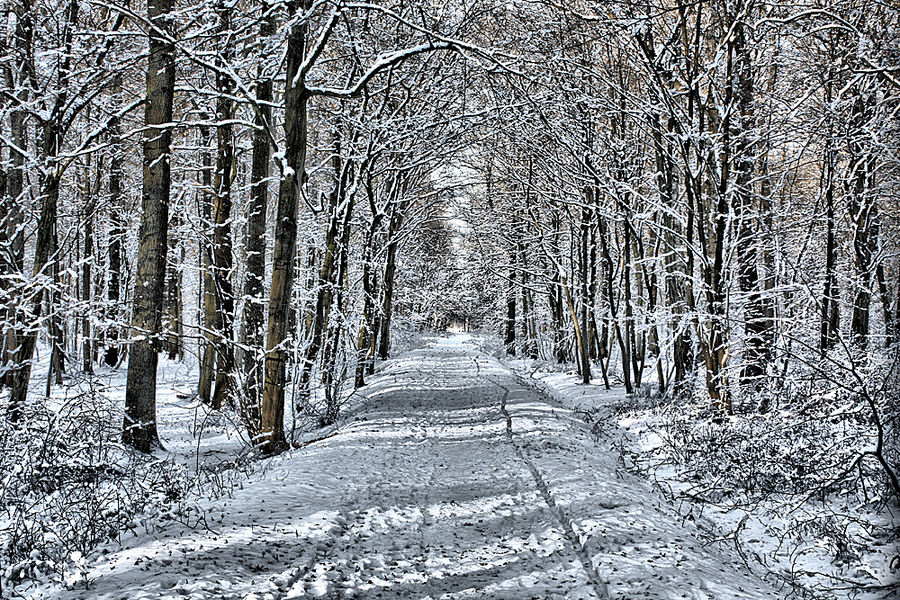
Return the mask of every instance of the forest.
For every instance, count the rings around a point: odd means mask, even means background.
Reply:
[[[231,0],[2,0],[0,15],[0,597],[82,597],[97,557],[139,530],[158,530],[170,522],[212,531],[210,511],[253,481],[340,440],[374,406],[412,424],[426,400],[405,400],[416,389],[504,389],[497,411],[516,460],[524,461],[584,568],[591,593],[558,597],[656,598],[618,585],[593,545],[577,542],[583,523],[556,493],[540,452],[518,437],[514,381],[564,407],[607,448],[559,460],[582,472],[605,452],[688,520],[716,520],[718,540],[779,597],[892,599],[900,566],[896,521],[900,491],[900,9],[892,0]],[[300,567],[271,597],[376,597],[321,593]],[[311,468],[307,485],[346,466],[336,460]],[[433,597],[384,584],[385,597]],[[251,597],[199,589],[175,597]],[[344,508],[335,530],[366,508]],[[537,415],[521,413],[537,432],[548,427]]]

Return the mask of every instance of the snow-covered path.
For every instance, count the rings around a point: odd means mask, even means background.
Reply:
[[[618,470],[614,453],[597,444],[584,422],[518,381],[510,371],[457,336],[390,362],[366,389],[364,402],[332,436],[274,459],[230,499],[210,508],[209,530],[185,530],[170,526],[153,537],[134,537],[89,570],[90,589],[78,587],[52,594],[60,598],[507,598],[511,599],[582,598],[777,598],[780,594],[749,574],[724,547],[703,547],[692,524],[683,524],[646,483]]]

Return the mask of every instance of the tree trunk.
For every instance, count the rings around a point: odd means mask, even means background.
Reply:
[[[531,280],[528,271],[528,267],[526,260],[525,246],[520,239],[517,242],[517,259],[520,265],[522,282],[520,287],[521,293],[522,317],[522,325],[521,329],[522,337],[522,346],[523,354],[529,358],[535,359],[538,358],[538,352],[535,328],[535,319],[533,307],[532,292],[530,288]]]
[[[66,333],[66,326],[63,322],[62,317],[57,309],[60,305],[62,283],[60,279],[60,258],[58,234],[58,218],[54,224],[52,236],[52,244],[50,254],[51,258],[47,269],[50,275],[50,279],[47,291],[48,317],[48,334],[51,345],[51,359],[47,378],[45,395],[49,398],[51,391],[51,382],[62,386],[67,354]],[[57,183],[56,199],[53,203],[58,206],[59,183]],[[71,264],[66,269],[68,273],[72,273]]]
[[[372,202],[372,218],[367,231],[363,247],[362,268],[363,306],[357,348],[357,360],[354,386],[358,388],[365,385],[365,377],[368,373],[368,364],[374,360],[374,346],[373,342],[375,327],[375,284],[372,267],[373,247],[375,236],[382,220],[382,214]]]
[[[342,218],[342,210],[346,210],[344,200],[346,191],[345,180],[348,165],[341,158],[339,145],[336,139],[332,154],[332,168],[334,179],[332,191],[329,196],[328,209],[329,218],[324,242],[322,264],[313,285],[316,292],[316,298],[307,330],[309,335],[301,368],[299,388],[305,402],[309,394],[313,370],[320,352],[326,344],[330,316],[336,288],[335,276],[338,270],[341,258],[340,242]],[[324,368],[322,373],[325,378],[329,377]]]
[[[116,156],[110,160],[108,188],[109,196],[109,214],[110,228],[108,242],[107,284],[108,316],[112,323],[105,332],[105,347],[104,362],[111,367],[116,367],[120,360],[119,333],[119,321],[121,317],[120,305],[122,258],[122,240],[124,233],[122,218],[123,208],[122,203],[121,184],[123,176],[122,163]],[[110,132],[111,145],[114,152],[118,149],[119,137],[119,124],[117,120],[111,125]]]
[[[216,356],[216,377],[212,405],[216,410],[231,402],[234,380],[234,298],[232,278],[233,266],[233,250],[231,226],[232,196],[231,188],[234,164],[233,114],[233,103],[234,83],[231,76],[220,71],[216,74],[217,98],[216,116],[217,120],[217,157],[214,183],[215,189],[215,201],[214,212],[215,220],[213,269],[216,306],[214,321]],[[222,69],[228,66],[233,56],[233,41],[230,36],[231,20],[231,10],[225,0],[219,0],[216,9],[219,20],[220,50],[218,54],[218,65]]]
[[[170,187],[170,157],[171,129],[165,126],[172,121],[175,80],[175,46],[170,40],[172,28],[170,14],[174,6],[173,0],[155,0],[148,8],[148,17],[153,26],[148,32],[150,49],[147,73],[147,101],[145,111],[145,125],[149,128],[144,132],[142,208],[133,302],[132,331],[133,338],[129,355],[123,428],[123,442],[143,452],[149,452],[160,445],[156,426],[156,380],[166,263],[168,215]]]
[[[734,25],[733,42],[737,75],[737,87],[735,102],[738,112],[738,119],[733,131],[735,148],[733,210],[738,223],[736,249],[739,288],[744,296],[744,320],[745,354],[739,382],[744,386],[757,384],[766,375],[771,352],[766,339],[767,322],[759,285],[757,246],[755,232],[759,224],[759,214],[754,209],[753,183],[756,177],[755,163],[757,152],[751,138],[756,125],[753,105],[754,99],[754,86],[750,53],[745,36],[745,26],[739,22]]]
[[[170,360],[175,360],[183,356],[182,321],[182,309],[183,305],[181,283],[181,277],[178,259],[180,217],[174,210],[168,228],[168,257],[166,273],[165,294],[166,321],[162,327],[166,334],[165,347]]]
[[[83,184],[83,210],[82,217],[84,221],[82,266],[81,281],[81,299],[83,303],[83,313],[81,321],[82,337],[82,368],[85,373],[93,373],[94,344],[90,318],[93,281],[92,270],[94,241],[93,237],[94,203],[90,180],[91,170],[91,163],[88,156]]]
[[[591,247],[590,241],[592,214],[591,208],[583,207],[581,213],[580,232],[580,244],[579,253],[580,263],[579,267],[581,300],[580,336],[583,346],[584,356],[582,356],[582,373],[587,375],[588,383],[590,379],[590,360],[595,357],[591,324],[593,320],[594,311],[591,275],[591,254],[597,250]],[[586,203],[592,203],[592,191],[589,185],[586,194]]]
[[[516,352],[516,292],[517,288],[516,283],[516,273],[515,256],[513,252],[510,252],[510,266],[508,274],[506,301],[506,312],[504,342],[506,353],[510,356],[515,356]]]
[[[711,264],[704,265],[706,289],[710,315],[709,320],[706,359],[708,392],[716,409],[726,414],[732,414],[732,405],[728,387],[726,368],[728,356],[728,336],[726,306],[727,297],[725,263],[725,246],[728,227],[728,188],[731,183],[732,143],[731,109],[733,101],[733,44],[729,40],[726,51],[726,80],[724,102],[725,111],[720,124],[721,140],[718,188],[716,190],[716,202],[713,209],[712,258]],[[702,197],[698,196],[698,210],[702,210]],[[712,190],[713,186],[711,182],[708,187]]]
[[[261,64],[257,72],[256,96],[258,107],[254,117],[250,197],[247,209],[247,224],[245,242],[246,256],[246,273],[243,291],[244,305],[242,333],[244,384],[242,415],[252,437],[259,433],[259,417],[263,378],[261,370],[265,330],[264,299],[265,258],[266,244],[266,223],[268,203],[268,182],[271,148],[269,135],[273,126],[271,104],[273,97],[273,80],[266,76],[266,71]],[[271,15],[264,15],[260,25],[260,39],[266,40],[275,34],[275,23]],[[267,11],[267,5],[263,2],[262,10]]]
[[[640,389],[642,374],[642,368],[640,355],[642,350],[637,345],[635,318],[632,299],[632,238],[631,219],[630,210],[625,213],[625,221],[623,231],[623,241],[622,248],[623,252],[622,263],[623,267],[621,285],[623,292],[624,324],[623,336],[626,350],[623,354],[623,364],[627,355],[629,360],[634,389]],[[629,367],[623,366],[623,370],[627,371]]]
[[[853,228],[853,238],[855,279],[852,291],[853,297],[853,307],[851,319],[851,340],[860,348],[865,348],[868,342],[869,332],[871,293],[874,259],[878,236],[878,210],[874,195],[871,190],[872,166],[872,158],[866,146],[864,129],[867,116],[867,101],[861,95],[854,100],[849,124],[851,139],[849,147],[848,202],[849,215]]]
[[[9,414],[15,420],[26,400],[41,315],[44,293],[48,293],[51,333],[54,349],[51,355],[51,370],[47,382],[49,388],[53,366],[57,367],[57,374],[61,373],[59,349],[60,338],[58,334],[53,292],[56,274],[56,234],[60,179],[62,175],[57,159],[62,140],[63,131],[61,120],[67,104],[67,78],[72,58],[71,52],[67,51],[59,67],[58,88],[54,105],[42,126],[41,152],[44,163],[39,176],[40,201],[41,205],[35,244],[35,256],[33,271],[35,279],[50,278],[50,284],[31,296],[30,314],[24,314],[25,330],[18,332],[15,344],[14,367],[11,371]],[[16,35],[30,44],[33,34],[33,8],[30,2],[24,9]],[[64,26],[67,50],[71,49],[73,30],[79,7],[77,2],[71,2],[66,9]],[[34,67],[23,60],[19,67],[26,70]],[[28,299],[22,296],[20,303],[23,307],[27,305]],[[23,294],[29,291],[23,287]],[[23,130],[23,135],[27,135],[27,130]]]
[[[579,322],[568,285],[565,277],[563,277],[561,282],[564,292],[566,301],[573,323],[577,344],[581,375],[583,384],[591,384],[591,374],[590,361],[583,334],[583,326]]]
[[[602,259],[606,285],[606,293],[609,306],[610,319],[614,330],[614,334],[620,350],[620,356],[623,369],[623,381],[627,394],[634,393],[634,388],[631,373],[631,364],[630,347],[627,336],[623,336],[618,317],[618,306],[615,300],[613,262],[609,241],[609,227],[605,219],[598,214],[598,234],[601,244]]]
[[[215,325],[216,295],[213,268],[214,252],[212,247],[215,231],[210,232],[213,216],[213,199],[212,157],[210,151],[211,133],[208,127],[199,127],[202,162],[200,204],[200,215],[203,228],[200,238],[199,247],[202,265],[202,292],[201,297],[203,330],[200,345],[200,363],[198,389],[198,397],[202,402],[211,405],[215,364]]]
[[[326,426],[336,422],[339,412],[339,400],[337,396],[336,381],[337,358],[339,352],[341,338],[345,327],[344,318],[328,319],[326,333],[325,346],[323,352],[323,381],[326,397],[326,410],[323,421]],[[349,259],[348,255],[350,243],[351,222],[354,206],[354,195],[350,194],[348,198],[340,203],[343,207],[343,216],[341,224],[341,235],[338,241],[338,248],[336,281],[332,281],[331,285],[334,297],[331,302],[342,312],[345,310],[344,297],[349,268]],[[345,171],[341,184],[343,191],[341,195],[346,195],[347,175]]]
[[[397,238],[402,222],[403,211],[401,207],[395,205],[392,209],[388,228],[387,251],[386,261],[382,287],[382,304],[378,356],[383,360],[388,359],[390,348],[390,329],[392,316],[394,281],[396,269],[396,255],[399,243]]]
[[[883,260],[879,262],[876,268],[876,278],[882,307],[885,335],[885,347],[889,348],[893,345],[896,338],[896,333],[894,327],[896,321],[891,309],[891,299],[889,290],[887,284]]]
[[[835,271],[837,250],[836,246],[834,201],[836,152],[833,146],[834,132],[834,122],[829,117],[825,134],[822,167],[822,183],[825,206],[826,229],[825,252],[825,267],[823,293],[821,304],[819,349],[823,355],[831,348],[837,340],[839,321],[837,280]],[[824,87],[824,104],[829,107],[833,100],[833,74],[829,67]]]
[[[307,98],[304,81],[299,69],[304,59],[306,50],[307,22],[302,20],[292,24],[288,34],[285,102],[285,145],[284,164],[277,206],[272,278],[268,316],[265,369],[265,382],[261,412],[261,432],[264,437],[264,450],[271,453],[278,452],[286,447],[284,432],[284,396],[287,354],[285,345],[290,317],[290,303],[295,273],[296,239],[300,189],[305,180],[305,160],[307,147]],[[311,7],[311,0],[293,0],[287,4],[291,14],[296,17]]]
[[[7,173],[6,192],[9,202],[7,209],[9,217],[6,223],[6,238],[9,244],[9,254],[5,268],[8,273],[22,274],[24,270],[25,242],[24,219],[24,171],[25,157],[11,148],[9,150],[11,166]],[[4,348],[4,366],[10,361],[10,369],[3,378],[3,383],[12,386],[12,378],[16,368],[15,359],[19,342],[23,338],[17,332],[15,327],[10,327],[3,342]],[[15,110],[10,117],[12,142],[20,149],[27,150],[28,138],[24,111]],[[6,307],[7,317],[11,323],[20,323],[22,308],[20,294],[13,293]],[[10,408],[11,415],[19,409],[11,401]]]
[[[549,284],[548,299],[551,316],[551,333],[553,341],[553,350],[556,361],[561,364],[567,362],[568,354],[564,336],[565,321],[563,293],[561,274],[556,266],[556,259],[559,254],[558,241],[560,234],[560,218],[558,213],[554,211],[551,215],[552,232],[549,242],[549,252],[555,256],[551,257],[552,271]]]
[[[45,285],[43,290],[33,294],[30,310],[26,323],[30,323],[24,331],[18,334],[15,346],[14,368],[11,372],[10,417],[15,421],[26,399],[32,368],[32,360],[37,340],[39,324],[41,319],[43,301],[45,292],[51,295],[48,300],[51,311],[56,310],[52,304],[52,285]],[[41,206],[35,244],[34,279],[54,279],[54,267],[49,262],[57,260],[54,250],[54,244],[57,221],[57,208],[59,196],[59,174],[54,165],[41,175],[40,196]],[[49,122],[44,129],[43,153],[49,164],[56,155],[59,147],[59,134]],[[58,357],[51,357],[51,367],[58,365]],[[54,334],[54,347],[58,340]],[[28,303],[23,299],[23,305]]]

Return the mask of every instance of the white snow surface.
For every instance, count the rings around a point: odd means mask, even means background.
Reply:
[[[773,599],[783,595],[749,572],[726,545],[705,545],[694,525],[685,521],[645,481],[620,469],[614,452],[599,445],[587,424],[571,409],[562,407],[527,385],[495,359],[478,351],[472,338],[457,334],[387,362],[362,393],[362,400],[329,436],[266,461],[229,499],[206,503],[208,529],[169,525],[153,533],[125,537],[122,546],[87,561],[86,580],[68,588],[42,588],[33,597],[67,599],[108,599],[457,598],[549,599],[553,598],[690,599]]]
[[[853,509],[831,498],[827,506],[818,501],[789,510],[773,502],[754,508],[732,508],[691,501],[691,488],[694,484],[656,454],[664,444],[659,432],[666,426],[649,406],[639,407],[627,395],[622,385],[606,389],[601,382],[585,385],[575,371],[561,372],[561,366],[528,359],[510,359],[504,362],[524,381],[557,403],[593,423],[592,430],[600,444],[628,448],[631,461],[639,454],[645,477],[652,479],[656,486],[668,491],[667,498],[677,498],[679,518],[694,521],[702,531],[701,539],[729,539],[732,546],[736,537],[757,576],[776,581],[794,579],[796,583],[819,591],[809,597],[833,600],[869,600],[900,599],[898,580],[897,547],[867,536],[871,542],[868,552],[858,563],[835,563],[826,542],[806,533],[794,539],[800,549],[781,542],[779,532],[792,530],[790,517],[802,521],[803,515],[852,513]],[[885,528],[891,527],[892,513],[886,509],[879,513],[866,512],[864,517]],[[787,587],[774,597],[805,597],[797,589],[792,596]]]

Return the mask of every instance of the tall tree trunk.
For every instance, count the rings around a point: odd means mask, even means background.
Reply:
[[[559,252],[558,242],[560,234],[560,215],[554,210],[551,215],[551,222],[552,230],[549,242],[549,251],[553,256],[549,257],[552,270],[548,293],[548,299],[551,316],[551,333],[553,341],[553,351],[557,363],[565,363],[568,359],[568,354],[564,336],[565,320],[562,278],[556,262]]]
[[[122,441],[142,452],[149,452],[160,445],[157,431],[156,416],[157,365],[162,318],[167,246],[167,231],[170,188],[171,128],[167,126],[172,121],[175,80],[175,52],[170,15],[174,7],[174,0],[156,0],[148,6],[148,17],[152,25],[148,32],[150,49],[146,80],[147,95],[143,149],[142,209],[133,301],[132,331],[133,339],[129,353]]]
[[[623,354],[623,363],[626,355],[630,361],[631,375],[635,389],[640,389],[642,374],[641,356],[642,352],[637,342],[635,317],[633,305],[632,280],[632,248],[633,242],[632,237],[631,214],[629,209],[624,216],[625,220],[623,229],[622,260],[623,265],[621,286],[623,291],[624,327],[623,336],[626,350]]]
[[[259,432],[259,417],[263,378],[261,370],[265,329],[264,312],[264,290],[267,210],[268,206],[268,182],[271,148],[269,135],[273,127],[270,104],[273,98],[273,81],[266,74],[265,66],[260,64],[257,73],[256,98],[258,107],[254,117],[250,197],[247,209],[247,221],[245,241],[246,257],[246,271],[243,292],[244,304],[242,331],[244,386],[242,405],[242,414],[251,436],[255,437]],[[264,14],[260,26],[260,38],[265,41],[275,34],[275,24],[271,14]],[[267,10],[267,3],[262,3],[263,11]]]
[[[108,215],[110,226],[108,242],[107,283],[108,317],[112,324],[105,331],[105,346],[104,361],[108,367],[116,367],[119,363],[120,357],[119,334],[119,321],[121,317],[120,304],[122,260],[122,239],[124,235],[122,216],[123,211],[122,200],[122,185],[123,174],[122,161],[115,157],[110,160],[108,185],[109,201]],[[114,153],[118,148],[120,141],[119,121],[114,120],[110,128],[110,142]],[[118,78],[115,79],[114,88],[118,85]]]
[[[627,393],[634,393],[634,387],[631,375],[631,358],[630,353],[631,347],[626,336],[623,336],[622,329],[619,323],[618,314],[618,304],[615,299],[613,261],[609,240],[609,227],[605,219],[598,214],[598,234],[601,244],[602,259],[606,285],[606,293],[609,305],[610,320],[613,325],[615,338],[618,343],[623,371],[623,382]]]
[[[516,352],[516,309],[517,305],[516,298],[517,295],[515,254],[512,250],[509,254],[510,264],[508,275],[506,299],[506,311],[504,341],[505,350],[508,356],[515,356]]]
[[[316,291],[316,299],[308,329],[309,335],[301,368],[300,382],[299,386],[304,402],[309,393],[313,370],[320,352],[326,344],[330,316],[336,288],[335,276],[338,271],[342,252],[340,239],[342,233],[341,226],[345,209],[346,177],[349,164],[341,159],[340,145],[335,135],[335,146],[332,152],[332,168],[334,179],[332,191],[329,196],[328,209],[329,218],[324,241],[322,263],[313,287]],[[322,373],[325,378],[329,377],[324,368]]]
[[[51,345],[51,354],[50,365],[47,378],[45,395],[49,398],[51,390],[51,381],[58,385],[62,385],[66,364],[67,351],[66,336],[67,328],[57,307],[61,306],[61,296],[62,282],[60,278],[60,258],[58,234],[58,218],[53,226],[52,243],[50,254],[51,258],[48,267],[50,279],[47,291],[48,319],[48,335]],[[70,263],[66,269],[67,274],[73,272]],[[58,183],[57,186],[57,198],[55,202],[58,207]]]
[[[898,261],[897,270],[897,280],[895,283],[895,297],[893,301],[893,327],[894,337],[892,341],[896,344],[900,341],[900,261]]]
[[[213,163],[210,148],[212,136],[208,127],[202,125],[199,129],[202,160],[200,205],[200,215],[203,228],[199,243],[199,250],[201,258],[202,286],[201,303],[203,328],[200,345],[200,363],[198,387],[198,399],[207,404],[212,404],[213,381],[215,376],[215,326],[216,294],[213,270],[214,252],[213,247],[215,231],[211,231],[213,220]]]
[[[396,268],[396,256],[399,244],[398,235],[402,222],[403,211],[401,206],[393,205],[390,217],[388,231],[386,263],[382,282],[382,300],[378,355],[383,360],[388,358],[390,350],[390,329],[392,316],[394,283]]]
[[[715,190],[716,200],[713,210],[713,231],[711,240],[712,262],[704,266],[706,287],[710,316],[709,320],[706,358],[707,376],[707,389],[715,407],[724,414],[732,414],[732,406],[728,385],[726,369],[728,356],[728,329],[726,308],[727,286],[725,267],[725,246],[728,227],[729,206],[728,197],[731,175],[733,153],[732,140],[732,113],[734,102],[733,82],[734,76],[733,63],[734,59],[733,42],[730,38],[726,45],[726,80],[724,100],[724,112],[720,123],[721,139],[718,189]],[[698,196],[698,210],[702,209],[702,200]],[[711,192],[713,188],[712,182],[708,182]]]
[[[895,317],[892,312],[891,307],[892,300],[890,294],[887,283],[883,261],[879,261],[876,270],[876,277],[882,309],[885,334],[885,347],[889,348],[893,345],[896,338],[895,323]]]
[[[758,383],[766,374],[771,351],[765,335],[768,326],[759,285],[757,243],[755,232],[759,224],[759,213],[753,209],[755,205],[753,187],[756,176],[757,146],[752,139],[756,125],[753,105],[754,101],[754,86],[750,54],[743,23],[739,22],[734,24],[733,42],[737,76],[737,86],[735,102],[739,117],[733,131],[735,145],[733,210],[738,223],[736,250],[739,289],[745,297],[744,313],[745,354],[739,382],[745,386]]]
[[[824,288],[821,305],[820,324],[820,338],[819,345],[820,351],[823,355],[836,343],[839,325],[839,310],[836,268],[837,249],[836,244],[836,230],[834,200],[835,182],[835,150],[833,146],[833,122],[829,117],[824,144],[824,154],[822,166],[822,185],[824,189],[825,215],[826,221],[825,260]],[[832,78],[829,69],[829,75],[825,83],[825,105],[830,106],[832,102]]]
[[[853,237],[855,280],[852,291],[853,297],[853,307],[851,319],[851,335],[853,343],[862,348],[868,346],[871,294],[874,259],[878,236],[878,210],[871,184],[872,172],[872,156],[868,150],[864,131],[868,112],[867,101],[861,94],[854,100],[850,120],[849,168],[848,181],[848,206],[850,220],[853,226]]]
[[[286,342],[290,317],[290,303],[295,273],[296,241],[300,188],[304,184],[307,143],[307,98],[304,80],[299,70],[306,54],[307,21],[301,20],[292,24],[288,34],[285,102],[285,143],[284,164],[276,212],[276,222],[272,277],[268,315],[265,368],[265,383],[261,413],[261,431],[265,438],[264,449],[269,453],[281,451],[286,445],[284,434],[284,396],[287,354]],[[287,4],[291,14],[298,17],[311,7],[311,0],[292,0]]]
[[[340,347],[341,338],[345,328],[344,318],[334,318],[327,321],[325,345],[323,352],[323,381],[326,397],[326,410],[323,421],[324,425],[330,425],[337,420],[340,406],[335,387],[336,381],[337,359]],[[346,288],[349,269],[349,252],[351,225],[355,197],[352,193],[341,203],[343,207],[343,216],[341,224],[341,235],[338,241],[338,248],[336,281],[331,284],[334,296],[332,302],[343,313],[346,308],[344,301],[344,292]],[[341,185],[346,190],[347,183],[345,174]]]
[[[590,379],[590,362],[594,355],[594,343],[591,326],[594,311],[591,275],[591,254],[596,249],[591,247],[590,240],[592,212],[587,206],[582,208],[579,234],[580,240],[579,256],[580,262],[579,267],[581,300],[580,335],[584,348],[585,356],[582,356],[582,374],[587,373]],[[586,193],[586,204],[592,204],[592,188],[588,185]]]
[[[24,262],[25,252],[24,210],[25,202],[24,169],[25,159],[24,155],[10,147],[9,152],[11,165],[7,173],[6,194],[9,201],[5,208],[7,216],[5,237],[9,245],[8,254],[4,258],[6,272],[10,274],[23,274],[25,266]],[[15,327],[10,327],[2,341],[4,347],[3,366],[9,365],[10,369],[3,378],[3,384],[12,385],[12,375],[16,369],[15,358],[20,337]],[[28,140],[24,111],[14,110],[10,117],[10,130],[13,144],[20,149],[27,152]],[[12,323],[19,323],[22,308],[20,295],[9,289],[10,297],[6,306],[8,320]],[[10,415],[18,410],[17,405],[10,403]],[[7,286],[6,279],[2,285]]]
[[[596,319],[597,309],[598,279],[598,251],[597,228],[593,223],[594,218],[592,213],[589,227],[590,237],[588,244],[589,249],[588,260],[587,314],[588,326],[589,352],[591,360],[598,360],[602,363],[604,351],[599,336]],[[596,202],[596,188],[592,192],[592,199]],[[604,382],[607,379],[604,372]],[[597,211],[592,209],[593,214]]]
[[[31,300],[30,313],[24,315],[25,330],[17,333],[15,343],[14,366],[10,374],[10,415],[13,420],[17,418],[26,399],[41,317],[44,294],[48,294],[52,343],[54,347],[51,358],[51,374],[54,366],[59,367],[61,360],[58,334],[53,292],[56,275],[56,234],[60,179],[62,175],[57,159],[62,141],[63,130],[61,121],[68,102],[68,78],[72,57],[71,48],[74,25],[80,7],[74,0],[69,3],[65,11],[64,33],[66,49],[60,66],[54,105],[42,125],[41,153],[44,163],[39,176],[40,204],[41,205],[35,244],[34,276],[36,280],[49,278],[50,282],[28,296],[30,290],[24,289],[20,304],[25,308]],[[29,30],[25,31],[17,26],[17,37],[30,44],[33,34],[33,4],[27,1],[23,7],[20,26]],[[33,64],[25,64],[24,59],[19,68],[27,70],[33,68]],[[48,389],[51,380],[48,373]]]
[[[534,311],[533,307],[532,292],[530,287],[531,279],[528,272],[528,268],[524,243],[519,239],[517,242],[517,259],[521,269],[521,278],[522,280],[520,288],[522,311],[522,345],[523,355],[533,359],[538,358]]]
[[[759,200],[761,229],[759,237],[761,260],[761,293],[759,303],[759,332],[764,353],[763,359],[767,367],[775,359],[777,325],[776,318],[776,259],[775,255],[776,239],[775,211],[772,204],[773,188],[773,178],[770,172],[769,161],[772,145],[772,116],[768,115],[766,119],[759,166],[760,177]],[[771,97],[775,94],[778,75],[777,61],[774,61],[767,85],[767,92]],[[768,402],[769,396],[765,395],[758,405],[761,412],[766,412],[769,408]]]
[[[376,289],[372,268],[373,248],[375,237],[383,217],[383,213],[377,209],[372,197],[373,193],[369,188],[370,203],[372,208],[372,217],[365,238],[363,246],[362,267],[363,306],[357,348],[357,360],[354,385],[358,388],[365,385],[365,377],[368,373],[368,365],[374,358],[375,307]]]
[[[31,305],[27,320],[31,325],[18,336],[14,358],[14,368],[11,373],[10,415],[15,419],[26,400],[32,367],[32,362],[41,320],[44,294],[51,294],[48,298],[51,312],[55,310],[52,301],[52,283],[54,279],[54,265],[49,263],[57,260],[54,250],[54,244],[57,219],[57,208],[59,196],[59,174],[54,164],[41,174],[40,195],[41,206],[35,245],[34,276],[35,280],[50,280],[49,284],[39,285],[40,289],[31,295]],[[46,160],[51,163],[59,149],[59,135],[52,123],[48,123],[44,131],[43,151]],[[51,359],[51,369],[58,364],[58,356]],[[29,298],[23,298],[22,305],[26,306]],[[54,348],[59,339],[54,335]]]
[[[178,251],[180,244],[179,238],[180,218],[176,208],[172,212],[168,229],[168,261],[167,259],[165,300],[166,318],[162,328],[166,333],[165,347],[170,360],[175,360],[183,356],[183,321],[182,310],[183,306],[180,265],[182,264]]]
[[[576,339],[579,360],[579,364],[582,377],[582,384],[591,384],[591,374],[590,361],[583,333],[583,325],[579,321],[567,282],[565,277],[563,277],[561,283],[565,296],[566,301],[573,323]]]
[[[86,163],[83,185],[83,201],[82,218],[84,219],[82,267],[81,280],[81,299],[83,303],[83,312],[81,321],[82,337],[82,368],[85,373],[93,373],[94,343],[90,317],[93,282],[92,270],[94,241],[93,237],[94,202],[90,179],[91,175],[91,162],[89,156]]]
[[[216,296],[216,306],[214,324],[216,347],[216,377],[212,406],[217,409],[231,401],[234,379],[234,298],[232,278],[233,263],[231,223],[232,197],[231,187],[234,167],[233,110],[232,96],[234,83],[231,77],[223,72],[233,56],[233,40],[230,35],[231,21],[230,3],[220,0],[216,8],[219,20],[218,32],[222,46],[218,54],[218,65],[220,69],[216,76],[217,96],[216,116],[217,120],[217,158],[214,184],[215,188],[215,201],[214,212],[215,220],[213,270]]]

